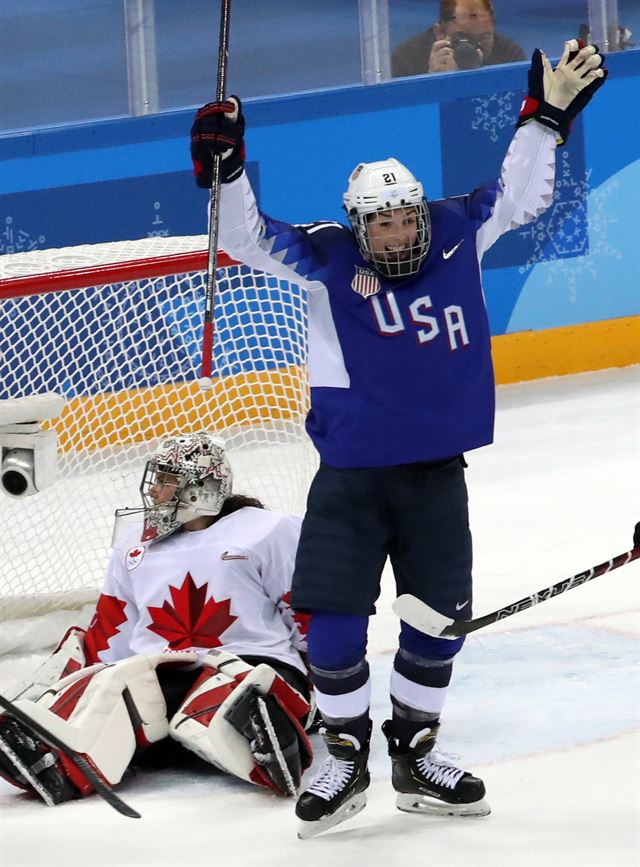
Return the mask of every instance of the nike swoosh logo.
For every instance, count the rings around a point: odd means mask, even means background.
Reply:
[[[230,560],[249,560],[248,556],[245,555],[231,554],[227,551],[226,551],[221,554],[220,559],[225,561]]]
[[[451,250],[447,251],[443,249],[442,252],[443,259],[447,260],[455,253],[462,243],[463,243],[464,239],[462,239],[458,244],[454,246]]]
[[[466,601],[460,604],[456,604],[455,608],[457,612],[458,611],[462,610],[468,604],[468,600],[466,600]]]

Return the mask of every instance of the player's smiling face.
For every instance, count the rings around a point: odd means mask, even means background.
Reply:
[[[174,497],[179,481],[178,476],[174,474],[165,472],[158,472],[153,482],[150,486],[148,492],[155,505],[160,505],[168,502]]]
[[[368,219],[368,234],[371,251],[375,257],[382,255],[396,257],[401,260],[408,259],[418,236],[418,220],[416,210],[413,206],[404,208],[397,208],[372,214]]]

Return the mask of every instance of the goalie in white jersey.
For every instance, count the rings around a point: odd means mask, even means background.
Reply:
[[[232,473],[221,442],[203,432],[170,438],[146,464],[141,486],[143,508],[117,511],[113,548],[97,609],[87,631],[72,627],[54,653],[16,697],[16,705],[85,757],[111,785],[119,782],[135,755],[144,748],[170,738],[226,772],[284,795],[295,795],[304,769],[311,763],[311,749],[304,729],[310,718],[310,694],[305,661],[306,617],[294,614],[288,602],[301,518],[267,510],[256,499],[232,493]],[[92,787],[65,758],[37,741],[8,715],[0,718],[0,735],[57,803],[89,793]],[[0,773],[15,784],[29,789],[28,781],[0,751]]]

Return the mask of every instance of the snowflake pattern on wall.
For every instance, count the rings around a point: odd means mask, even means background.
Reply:
[[[496,93],[472,98],[475,118],[471,125],[473,130],[482,130],[488,133],[490,140],[495,143],[498,139],[498,133],[505,128],[513,126],[515,117],[513,104],[514,100],[519,98],[520,94],[514,91],[509,91],[502,93]]]
[[[583,179],[578,180],[572,177],[567,150],[558,151],[556,182],[556,195],[559,187],[563,187],[570,194],[555,203],[548,213],[548,219],[534,222],[519,230],[520,234],[529,238],[533,243],[533,251],[530,257],[518,270],[522,274],[528,272],[533,266],[542,261],[548,262],[545,281],[546,285],[557,283],[568,287],[570,302],[575,303],[577,296],[577,289],[587,273],[594,278],[598,276],[598,261],[602,256],[622,258],[622,252],[611,245],[608,238],[610,225],[617,222],[612,210],[606,204],[608,197],[618,188],[618,182],[615,178],[593,190],[590,185],[591,170],[587,170]]]
[[[12,216],[5,217],[5,225],[0,235],[0,255],[27,252],[36,249],[42,248],[47,238],[43,235],[34,238],[26,231],[16,227]]]

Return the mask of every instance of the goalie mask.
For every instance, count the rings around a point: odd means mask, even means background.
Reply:
[[[144,526],[141,541],[155,542],[173,533],[183,525],[199,517],[218,515],[232,491],[232,472],[224,450],[223,442],[203,432],[174,437],[164,442],[159,449],[147,462],[140,487],[143,504],[143,510],[124,509],[116,511],[116,518],[127,518],[143,512]]]
[[[397,279],[412,276],[417,273],[428,253],[431,237],[430,217],[422,186],[407,168],[393,157],[383,161],[359,164],[350,176],[348,188],[343,197],[344,205],[362,256],[369,262],[385,277]]]

